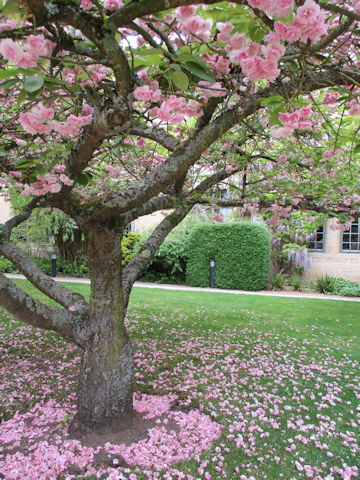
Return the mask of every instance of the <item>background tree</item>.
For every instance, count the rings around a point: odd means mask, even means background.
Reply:
[[[59,307],[50,307],[30,297],[0,273],[0,302],[10,312],[31,325],[55,331],[83,349],[75,427],[96,428],[128,414],[132,408],[132,348],[123,324],[132,286],[170,231],[183,219],[195,204],[237,205],[248,211],[269,208],[275,225],[295,208],[332,213],[357,213],[359,204],[356,157],[360,149],[357,143],[358,87],[360,80],[358,26],[360,7],[358,0],[346,3],[308,0],[235,0],[231,2],[179,0],[80,0],[10,0],[3,4],[0,30],[2,120],[0,162],[3,188],[14,183],[30,202],[3,227],[0,240],[0,253],[13,262],[35,287],[59,303]],[[85,237],[91,280],[90,303],[44,275],[12,241],[11,233],[37,209],[55,207],[71,217]],[[135,258],[123,270],[121,240],[127,224],[142,215],[165,209],[172,210],[145,242]],[[233,192],[225,201],[223,190]]]

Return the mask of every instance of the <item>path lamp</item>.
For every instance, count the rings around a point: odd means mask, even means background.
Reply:
[[[212,259],[210,261],[210,288],[215,288],[215,261],[216,260]]]
[[[56,277],[57,263],[57,256],[55,252],[54,251],[51,255],[51,277]]]

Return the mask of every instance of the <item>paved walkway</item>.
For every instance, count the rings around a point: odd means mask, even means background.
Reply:
[[[292,298],[304,298],[340,301],[345,301],[360,302],[360,297],[345,297],[315,293],[288,291],[273,291],[263,290],[254,292],[250,291],[205,288],[199,287],[192,287],[184,285],[177,285],[161,284],[142,282],[135,282],[134,286],[141,288],[150,288],[170,290],[177,290],[205,292],[235,294],[268,296],[275,297],[273,296]],[[61,282],[67,282],[85,284],[90,284],[90,280],[85,278],[65,277],[56,277],[55,280]],[[24,275],[12,274],[4,274],[9,278],[25,279]]]

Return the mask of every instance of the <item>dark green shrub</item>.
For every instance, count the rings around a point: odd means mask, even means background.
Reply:
[[[298,274],[294,274],[290,279],[290,285],[292,285],[293,286],[295,291],[302,291],[304,287],[304,284],[302,276]]]
[[[335,278],[333,283],[334,285],[334,293],[344,296],[350,296],[359,297],[360,295],[360,286],[358,283],[347,280],[340,278]]]
[[[277,273],[270,278],[270,283],[272,290],[281,290],[284,288],[285,284],[285,278],[283,274],[281,273]]]
[[[328,273],[317,278],[314,285],[315,290],[321,293],[333,293],[335,289],[335,285],[334,284],[335,278],[330,276],[329,277]]]
[[[185,284],[185,273],[188,253],[187,242],[190,232],[194,225],[198,224],[200,220],[195,215],[187,218],[176,227],[167,237],[163,243],[156,252],[144,274],[140,277],[139,281],[175,284]],[[148,238],[150,232],[145,232],[141,237],[137,243],[136,249],[139,249]]]
[[[215,259],[215,287],[222,288],[252,290],[260,290],[265,288],[269,274],[270,252],[270,239],[268,231],[262,226],[249,222],[231,222],[233,223],[219,224],[203,223],[195,226],[190,233],[187,246],[188,252],[188,261],[186,273],[187,284],[194,286],[209,286],[209,259]]]
[[[360,285],[358,285],[355,287],[347,286],[343,287],[337,291],[337,294],[342,296],[353,297],[360,297]]]
[[[134,252],[135,246],[139,239],[140,238],[140,234],[136,233],[128,233],[122,240],[122,250],[123,254],[122,263],[123,266],[126,266],[134,256]]]
[[[1,256],[0,257],[0,271],[3,273],[11,273],[16,274],[20,273],[16,266],[12,264],[9,260]]]

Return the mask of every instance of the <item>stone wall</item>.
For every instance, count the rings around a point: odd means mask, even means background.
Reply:
[[[345,253],[341,252],[341,234],[339,230],[332,230],[330,226],[336,222],[333,218],[326,223],[325,232],[325,248],[324,252],[311,252],[312,262],[312,268],[307,274],[307,278],[310,280],[314,280],[318,277],[325,274],[336,277],[342,278],[360,283],[360,253]]]
[[[160,211],[152,214],[143,216],[135,220],[134,232],[139,233],[143,233],[143,232],[155,227],[162,221],[169,212],[164,211],[164,212]]]
[[[1,197],[0,195],[0,224],[2,224],[4,223],[11,218],[11,207],[10,203],[5,201],[4,197]]]

